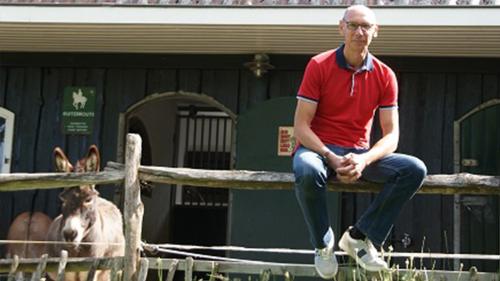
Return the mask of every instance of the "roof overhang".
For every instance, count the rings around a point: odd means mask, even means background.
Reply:
[[[262,52],[272,54],[314,54],[340,45],[344,41],[338,31],[338,21],[346,7],[302,7],[298,6],[276,7],[230,7],[128,6],[124,6],[0,5],[0,52],[99,52],[132,53],[243,54]],[[429,56],[500,57],[500,6],[480,7],[452,7],[434,6],[418,7],[398,6],[394,7],[373,7],[380,24],[379,35],[373,42],[370,49],[375,55],[398,56]]]

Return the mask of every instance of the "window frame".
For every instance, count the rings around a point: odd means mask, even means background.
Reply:
[[[0,106],[0,117],[5,119],[5,128],[3,154],[3,159],[0,159],[1,163],[2,163],[0,173],[10,173],[11,165],[12,161],[11,161],[13,142],[15,115],[14,113]]]

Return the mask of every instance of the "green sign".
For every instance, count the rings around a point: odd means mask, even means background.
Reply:
[[[63,105],[62,130],[62,134],[92,134],[94,127],[96,96],[96,90],[92,87],[66,87],[64,93]]]

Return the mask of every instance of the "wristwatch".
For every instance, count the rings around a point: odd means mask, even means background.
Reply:
[[[327,159],[328,155],[332,153],[331,150],[327,150],[322,156],[323,161],[326,163],[328,163]]]

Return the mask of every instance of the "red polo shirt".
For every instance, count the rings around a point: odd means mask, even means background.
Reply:
[[[369,148],[370,136],[375,109],[386,110],[397,109],[397,97],[398,89],[396,76],[389,67],[370,54],[366,58],[362,67],[357,71],[351,68],[347,63],[343,53],[344,45],[337,49],[325,52],[315,56],[310,61],[306,69],[298,94],[297,98],[318,104],[316,113],[311,123],[311,129],[324,143],[346,147],[352,147]]]

